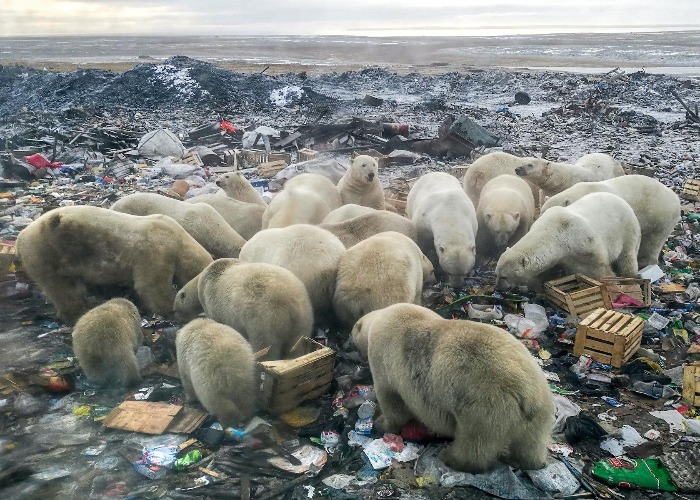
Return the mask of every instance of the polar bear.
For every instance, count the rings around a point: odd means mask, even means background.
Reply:
[[[593,153],[584,156],[573,164],[554,162],[543,159],[528,159],[515,169],[516,174],[523,177],[529,182],[539,187],[546,196],[552,196],[580,182],[600,181],[624,175],[621,164],[605,153]]]
[[[377,210],[373,208],[355,204],[346,204],[332,211],[324,218],[323,223],[326,224],[333,224],[343,222],[361,215],[372,213]]]
[[[359,350],[367,353],[381,415],[374,422],[381,432],[397,433],[412,419],[419,420],[435,433],[455,438],[452,445],[441,453],[440,458],[451,468],[473,473],[484,472],[496,466],[499,460],[516,468],[528,471],[546,466],[547,448],[554,421],[555,406],[548,383],[542,371],[528,351],[518,340],[500,328],[486,324],[462,320],[447,320],[426,308],[411,304],[396,304],[364,315],[353,327],[352,338]]]
[[[253,235],[260,231],[262,226],[262,218],[266,207],[259,204],[244,202],[228,197],[211,194],[203,194],[191,198],[185,201],[191,204],[203,203],[212,206],[239,235],[246,240],[250,239]]]
[[[337,236],[347,248],[349,248],[373,235],[383,232],[390,231],[398,232],[407,236],[417,242],[417,233],[415,224],[410,220],[395,213],[385,210],[373,210],[373,212],[362,215],[334,224],[324,223],[318,226],[329,231]]]
[[[638,264],[640,268],[657,263],[661,250],[680,219],[681,213],[681,204],[678,195],[672,190],[653,178],[641,175],[628,175],[597,182],[585,182],[579,183],[548,199],[542,208],[542,213],[554,206],[568,206],[589,193],[604,192],[615,194],[625,200],[633,210],[639,223],[641,232],[641,241],[638,257]]]
[[[333,302],[336,318],[347,327],[351,327],[360,317],[369,312],[399,302],[421,303],[423,284],[434,282],[433,266],[422,253],[417,244],[405,235],[394,232],[383,232],[362,241],[346,251],[340,260]]]
[[[223,218],[214,208],[206,204],[190,204],[154,193],[134,193],[118,200],[109,208],[112,210],[133,215],[143,216],[157,214],[167,215],[175,220],[199,243],[215,257],[237,257],[245,241]]]
[[[250,345],[241,334],[231,327],[217,323],[209,319],[200,318],[190,322],[176,333],[176,353],[180,377],[187,401],[198,400],[209,413],[215,416],[219,423],[225,427],[238,426],[251,418],[255,412],[256,400],[255,356]]]
[[[174,307],[178,320],[186,322],[202,310],[208,318],[236,329],[248,340],[255,352],[270,347],[267,355],[261,359],[272,360],[284,359],[301,336],[311,337],[313,322],[313,310],[304,284],[291,272],[278,266],[262,263],[246,263],[236,259],[218,259],[211,264],[179,291],[175,299]]]
[[[231,172],[220,175],[215,182],[218,187],[229,197],[243,202],[259,204],[266,207],[267,205],[259,193],[250,183],[242,173],[238,172]]]
[[[618,196],[608,193],[600,192],[586,195],[567,207],[552,207],[539,217],[526,235],[501,255],[496,267],[497,287],[502,290],[514,285],[538,285],[537,277],[556,266],[562,268],[569,274],[579,273],[595,278],[611,276],[635,277],[638,270],[637,259],[641,233],[638,221],[628,203]]]
[[[124,298],[114,298],[90,310],[79,319],[72,333],[73,350],[80,366],[89,380],[101,386],[131,386],[141,381],[135,353],[143,342],[141,323],[141,317],[138,310],[134,304]]]
[[[493,152],[480,157],[471,164],[468,167],[463,178],[463,186],[466,193],[475,206],[477,206],[481,192],[486,183],[495,177],[506,174],[512,175],[516,175],[515,169],[530,161],[538,160],[532,157],[520,157],[502,152]],[[530,184],[534,200],[539,201],[539,188],[531,183]]]
[[[142,307],[150,314],[170,315],[175,294],[171,285],[183,286],[213,261],[210,254],[200,245],[172,218],[162,215],[139,217],[91,206],[69,206],[55,209],[41,216],[21,232],[17,239],[16,249],[24,270],[39,286],[65,322],[72,325],[89,308],[88,299],[89,287],[106,287],[122,285],[133,287]]]
[[[475,237],[478,227],[475,206],[463,191],[458,179],[448,173],[434,172],[421,176],[408,193],[406,208],[407,215],[416,225],[419,247],[429,257],[435,268],[439,267],[447,276],[451,286],[461,286],[464,278],[471,270],[475,263]]]
[[[594,152],[585,155],[576,160],[574,165],[580,166],[591,171],[595,181],[600,181],[626,175],[622,163],[606,153]]]
[[[529,185],[519,177],[505,174],[497,177],[486,183],[481,193],[477,209],[478,232],[477,237],[477,251],[480,252],[500,254],[506,247],[515,243],[526,234],[533,222],[535,211],[535,202]]]
[[[317,321],[324,321],[332,310],[332,299],[335,288],[336,275],[340,258],[345,252],[345,247],[338,237],[326,230],[309,224],[297,224],[286,227],[266,229],[258,233],[246,243],[241,251],[240,260],[244,262],[260,262],[276,265],[291,271],[305,286],[312,304]]]
[[[283,191],[273,198],[263,215],[262,224],[263,229],[289,226],[293,224],[320,224],[329,213],[342,205],[342,200],[335,185],[327,178],[319,174],[304,173],[294,177],[286,182]]]
[[[356,204],[373,208],[380,210],[385,209],[385,202],[383,190],[378,175],[378,166],[377,162],[373,157],[366,155],[359,155],[352,160],[349,168],[338,183],[338,190],[342,199],[343,204]]]

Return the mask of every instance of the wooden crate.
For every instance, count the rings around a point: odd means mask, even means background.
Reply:
[[[263,150],[254,150],[244,149],[241,153],[243,158],[256,166],[261,163],[284,160],[287,165],[291,163],[291,157],[290,153],[274,152],[268,153]]]
[[[297,156],[297,162],[302,162],[314,159],[318,157],[319,152],[308,148],[298,149]]]
[[[629,278],[607,277],[600,280],[608,294],[611,304],[619,294],[625,294],[641,302],[645,308],[651,305],[651,282],[647,279]]]
[[[683,400],[688,404],[694,406],[700,406],[700,363],[694,363],[685,366],[683,370],[683,383],[682,392]]]
[[[574,355],[579,356],[583,354],[589,355],[596,361],[618,368],[634,355],[640,347],[644,322],[641,318],[613,311],[600,308],[595,310],[578,324],[577,328],[574,346]]]
[[[700,201],[700,179],[687,179],[684,184],[682,191],[682,197],[689,200],[694,201]]]
[[[592,311],[598,308],[612,309],[610,298],[601,282],[580,274],[577,274],[550,281],[544,283],[545,295],[550,302],[557,307],[569,313],[583,318]]]
[[[264,361],[257,363],[261,406],[270,413],[277,414],[291,410],[298,406],[304,401],[315,399],[325,394],[329,391],[333,376],[335,354],[333,350],[318,343],[306,337],[302,337],[291,351],[299,357],[289,360]]]

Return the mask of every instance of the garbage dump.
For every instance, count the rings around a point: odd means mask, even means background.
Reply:
[[[637,72],[596,75],[491,70],[460,74],[398,75],[381,70],[275,77],[234,73],[184,56],[159,64],[144,64],[122,74],[91,70],[62,74],[0,66],[0,164],[0,316],[0,488],[11,498],[371,498],[465,498],[483,494],[504,498],[594,497],[603,498],[690,497],[700,491],[700,221],[699,124],[692,107],[700,100],[700,81]],[[440,276],[422,289],[421,303],[443,319],[476,321],[508,333],[541,369],[554,404],[545,464],[536,470],[521,470],[502,461],[487,471],[466,472],[449,467],[443,459],[452,439],[413,419],[390,432],[380,431],[383,413],[371,371],[346,327],[320,322],[292,345],[287,359],[265,360],[265,350],[253,353],[259,404],[254,416],[239,425],[223,425],[201,404],[189,401],[177,362],[177,336],[184,324],[171,317],[141,313],[135,360],[142,380],[128,388],[98,386],[81,368],[74,347],[73,330],[25,271],[16,251],[17,234],[42,216],[60,208],[87,205],[107,209],[117,200],[135,192],[154,192],[183,203],[197,196],[224,197],[216,180],[227,174],[243,175],[267,206],[292,178],[303,173],[322,174],[336,184],[359,154],[374,157],[387,204],[400,214],[406,213],[407,195],[417,178],[429,172],[446,172],[461,181],[473,160],[496,151],[569,163],[589,152],[608,152],[623,163],[626,173],[652,176],[681,196],[681,217],[654,264],[644,267],[636,277],[594,278],[579,274],[551,278],[539,286],[497,290],[494,258],[480,258],[456,287]],[[117,285],[94,294],[133,298],[133,291]],[[472,390],[483,395],[498,382],[486,380]],[[496,359],[494,371],[512,360]],[[262,312],[277,305],[257,304]]]

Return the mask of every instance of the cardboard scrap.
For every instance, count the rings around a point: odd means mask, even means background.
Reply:
[[[161,434],[165,432],[178,433],[190,433],[201,425],[207,414],[198,410],[161,402],[125,401],[111,411],[103,423],[105,427],[150,434]]]
[[[662,293],[677,293],[686,291],[686,286],[682,285],[678,283],[662,283],[654,287],[660,289]]]

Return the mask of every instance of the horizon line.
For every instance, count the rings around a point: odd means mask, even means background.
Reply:
[[[173,34],[172,32],[164,33],[127,32],[95,33],[66,33],[31,35],[19,34],[21,35],[4,34],[0,33],[0,38],[16,38],[23,39],[73,37],[105,37],[122,36],[171,38],[192,36],[197,37],[207,36],[216,37],[227,36],[243,38],[268,37],[285,37],[308,38],[343,36],[351,36],[361,38],[385,38],[393,35],[359,35],[354,32],[360,32],[435,31],[502,30],[509,31],[523,29],[531,30],[544,29],[632,29],[657,28],[646,33],[660,33],[668,31],[691,32],[700,30],[700,24],[647,24],[625,25],[621,24],[601,25],[573,25],[557,24],[531,25],[527,27],[510,25],[506,26],[487,25],[474,27],[439,26],[409,27],[357,28],[347,28],[346,33],[305,35],[301,34],[264,34],[249,34],[245,35],[229,33],[193,33]],[[581,31],[563,32],[559,31],[550,34],[602,34],[595,31]],[[451,37],[461,36],[466,37],[481,36],[490,37],[503,35],[473,35],[461,34],[459,35],[445,35]],[[550,33],[513,33],[512,35],[530,36],[535,35],[545,35]],[[414,34],[416,35],[400,35],[406,38],[421,37],[426,35]],[[644,33],[637,31],[620,31],[619,33]],[[433,38],[441,35],[432,35]]]

